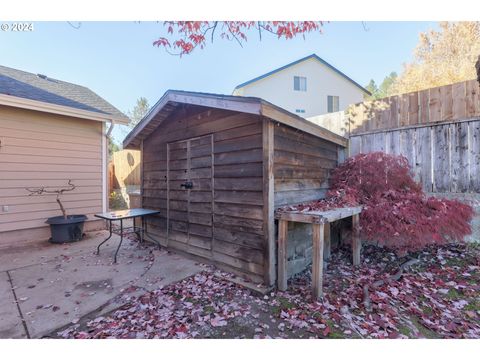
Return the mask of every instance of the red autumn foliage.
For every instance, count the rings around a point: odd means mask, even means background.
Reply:
[[[471,233],[470,221],[473,216],[473,210],[471,206],[458,201],[425,196],[421,187],[412,177],[407,159],[402,156],[389,155],[382,152],[374,152],[367,154],[359,154],[347,160],[333,171],[330,181],[330,188],[325,199],[284,209],[305,211],[312,210],[323,210],[345,206],[363,205],[363,210],[360,217],[361,221],[361,233],[363,238],[401,253],[420,250],[431,244],[443,244],[463,241],[464,236]]]
[[[191,53],[197,47],[203,49],[206,45],[208,38],[213,42],[216,32],[221,39],[236,41],[240,46],[247,41],[247,33],[251,31],[258,35],[261,39],[263,33],[275,34],[278,38],[291,39],[299,35],[305,36],[306,33],[315,32],[320,32],[323,25],[323,21],[167,21],[163,23],[166,28],[170,40],[165,37],[161,37],[152,44],[158,47],[163,47],[169,52],[176,55],[183,55]]]

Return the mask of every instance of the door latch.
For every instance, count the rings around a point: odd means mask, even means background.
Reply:
[[[180,185],[180,186],[185,188],[186,189],[192,189],[193,187],[193,183],[189,181],[187,182],[186,182]]]

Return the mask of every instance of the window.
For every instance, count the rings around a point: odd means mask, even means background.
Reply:
[[[305,113],[305,109],[296,109],[295,112],[298,113]]]
[[[339,96],[333,96],[329,95],[328,97],[327,95],[327,112],[330,113],[339,111]]]
[[[307,89],[307,81],[306,77],[294,76],[294,90],[299,91],[306,91]]]

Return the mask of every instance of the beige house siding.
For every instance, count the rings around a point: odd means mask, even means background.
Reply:
[[[70,178],[77,187],[74,191],[66,193],[61,197],[68,214],[86,214],[93,221],[93,214],[102,211],[103,185],[102,150],[102,122],[75,118],[4,106],[0,107],[0,248],[13,236],[9,232],[27,229],[44,228],[31,233],[49,235],[45,223],[46,218],[61,214],[54,195],[29,196],[26,187],[46,186],[53,188],[65,186]],[[89,229],[94,224],[88,224]]]

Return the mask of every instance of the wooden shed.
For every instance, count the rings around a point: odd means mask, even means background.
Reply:
[[[148,232],[164,246],[200,257],[206,261],[255,281],[271,285],[275,284],[276,242],[275,208],[287,204],[293,204],[320,198],[325,194],[329,173],[344,157],[346,139],[259,98],[219,95],[169,90],[155,105],[147,115],[131,132],[124,141],[124,148],[142,150],[142,207],[162,210],[160,215],[148,221]]]

